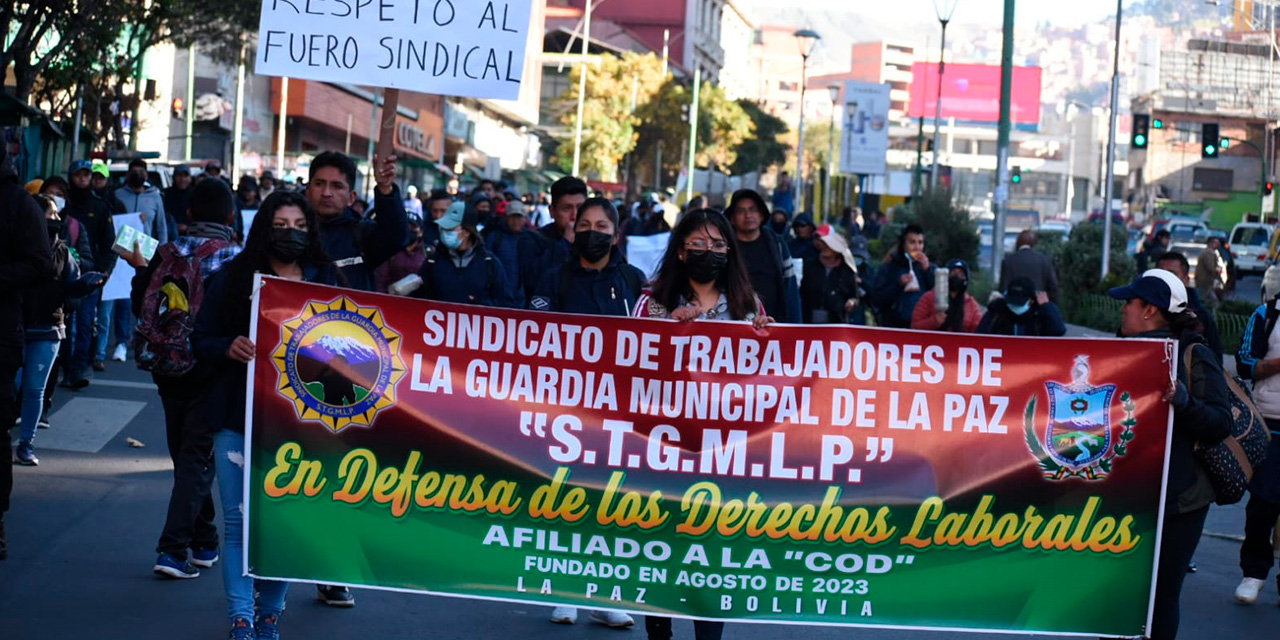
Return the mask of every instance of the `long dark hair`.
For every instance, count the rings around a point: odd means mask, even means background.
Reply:
[[[652,298],[672,312],[676,309],[682,296],[687,300],[693,299],[694,295],[684,262],[679,259],[679,253],[692,233],[700,229],[711,227],[717,229],[729,245],[728,264],[715,283],[716,288],[726,296],[730,318],[741,321],[760,310],[734,234],[728,221],[722,213],[712,209],[698,209],[685,214],[671,233],[669,243],[653,285]]]
[[[223,305],[224,313],[238,326],[248,328],[254,273],[271,273],[270,258],[271,231],[274,215],[279,209],[292,206],[301,209],[307,223],[307,248],[299,259],[300,264],[328,268],[330,260],[321,243],[319,218],[302,193],[282,191],[275,191],[264,201],[253,219],[244,248],[225,268],[227,281],[226,298]]]

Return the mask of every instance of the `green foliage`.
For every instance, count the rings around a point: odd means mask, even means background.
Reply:
[[[1104,228],[1099,224],[1086,224],[1074,226],[1070,238],[1058,253],[1056,264],[1061,290],[1065,292],[1104,293],[1111,287],[1129,283],[1134,277],[1136,267],[1133,257],[1126,253],[1128,235],[1122,225],[1115,225],[1112,230],[1111,241],[1110,268],[1108,276],[1104,281],[1100,279],[1101,252]]]
[[[902,227],[912,223],[917,224],[925,230],[925,251],[931,262],[940,266],[953,259],[963,259],[976,271],[980,237],[976,225],[965,208],[959,204],[951,191],[938,189],[916,198],[908,205],[898,210],[897,224],[882,230],[882,237],[888,242],[896,244],[896,238]],[[885,236],[886,231],[893,235]]]
[[[783,164],[791,150],[791,146],[782,141],[788,132],[787,124],[781,119],[766,112],[755,102],[743,98],[738,104],[752,121],[754,129],[754,135],[748,137],[737,149],[738,155],[731,167],[731,172],[738,175],[756,171],[765,172],[774,166]]]
[[[818,122],[813,124],[807,124],[805,131],[805,156],[806,174],[810,180],[816,179],[820,172],[834,166],[838,169],[839,147],[840,130],[837,128],[833,130],[829,122]],[[835,136],[835,165],[830,164],[831,160],[831,143],[833,135]]]
[[[714,166],[728,170],[737,160],[739,147],[752,135],[753,121],[739,103],[728,99],[722,88],[705,81],[699,91],[699,102],[696,163],[702,167]],[[692,86],[686,86],[679,80],[672,78],[657,92],[659,97],[637,110],[637,117],[641,123],[637,154],[651,163],[660,140],[663,147],[663,168],[669,170],[679,170],[687,161],[687,145],[689,137],[689,122],[684,119],[684,107],[692,103]]]
[[[600,56],[598,65],[589,65],[583,113],[583,132],[579,173],[597,175],[607,181],[617,181],[619,164],[624,156],[635,148],[640,123],[637,114],[657,96],[664,83],[660,60],[652,53],[643,55],[627,52],[620,57]],[[561,140],[556,154],[559,165],[567,172],[572,170],[574,142],[573,130],[576,125],[579,80],[583,67],[578,64],[569,73],[569,88],[560,98],[566,111],[561,121],[570,127],[570,134]],[[637,115],[630,112],[633,89],[635,90]]]
[[[1230,298],[1221,302],[1216,311],[1221,314],[1235,314],[1247,317],[1251,315],[1258,306],[1259,303],[1232,298]]]

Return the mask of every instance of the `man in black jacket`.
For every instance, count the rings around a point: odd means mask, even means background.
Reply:
[[[32,284],[51,277],[53,269],[48,233],[42,213],[35,200],[24,189],[8,160],[6,145],[0,145],[0,381],[7,381],[0,385],[0,428],[4,429],[6,446],[9,441],[9,433],[18,414],[13,382],[22,364],[24,340],[23,329],[22,292]],[[9,509],[13,483],[12,456],[6,451],[0,458],[0,561],[7,557],[7,540],[4,527],[4,515]]]
[[[797,324],[802,321],[799,287],[790,251],[785,240],[763,225],[770,215],[763,197],[753,190],[743,189],[734,193],[726,210],[728,218],[735,231],[737,243],[755,291],[770,316],[781,322]]]
[[[91,187],[92,163],[86,160],[72,162],[69,171],[70,191],[63,217],[71,217],[79,221],[85,234],[90,238],[94,260],[94,269],[109,277],[114,268],[118,257],[113,248],[116,238],[112,211],[110,205],[95,193]],[[92,359],[94,346],[94,327],[101,295],[100,289],[86,297],[81,303],[75,315],[76,327],[71,366],[66,385],[76,390],[89,385],[88,374]]]
[[[312,161],[305,195],[320,218],[320,231],[325,250],[345,279],[347,287],[364,291],[375,291],[375,270],[410,243],[404,201],[396,184],[395,155],[381,160],[375,156],[375,219],[367,220],[351,208],[357,199],[355,190],[356,168],[351,159],[341,153],[329,151],[316,156]]]
[[[551,185],[551,214],[553,222],[539,228],[533,233],[521,235],[518,247],[521,284],[527,303],[532,297],[545,273],[567,262],[571,253],[578,207],[588,199],[588,188],[585,182],[575,177],[565,176]]]

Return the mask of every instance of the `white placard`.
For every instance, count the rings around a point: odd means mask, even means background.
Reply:
[[[242,209],[240,212],[243,232],[246,240],[253,221],[259,209],[254,209]]]
[[[258,74],[404,89],[447,95],[516,100],[524,67],[532,0],[263,0],[255,66]]]
[[[656,275],[670,240],[670,232],[666,232],[649,236],[628,236],[627,241],[626,254],[628,263],[638,268],[644,273],[647,280],[651,281]]]
[[[880,175],[886,173],[886,157],[888,148],[890,91],[890,85],[851,81],[845,83],[843,121],[840,160],[840,172],[847,174]]]
[[[131,294],[132,279],[135,274],[135,269],[122,259],[118,259],[116,265],[104,286],[101,299],[105,301],[123,299],[128,299]],[[113,218],[116,234],[120,236],[122,228],[129,226],[141,233],[145,230],[139,213],[131,213],[127,214],[115,214]]]

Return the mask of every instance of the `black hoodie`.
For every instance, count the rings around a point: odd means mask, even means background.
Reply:
[[[0,348],[22,347],[24,341],[23,292],[34,284],[52,276],[53,268],[47,226],[37,201],[25,190],[13,168],[6,163],[4,151],[0,151]]]
[[[92,248],[95,270],[109,275],[114,268],[118,257],[113,248],[116,238],[112,210],[109,204],[89,188],[78,189],[73,184],[69,190],[64,216],[73,217],[81,223],[83,231],[89,237]]]

